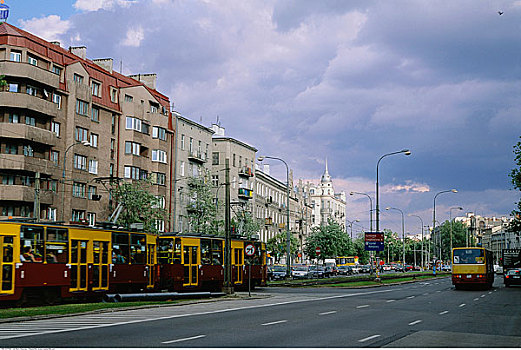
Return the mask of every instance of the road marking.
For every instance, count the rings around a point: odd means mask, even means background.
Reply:
[[[325,315],[337,313],[337,311],[327,311],[329,312],[324,312],[318,314],[320,315]]]
[[[480,296],[482,297],[480,298],[483,298],[487,295],[484,294]]]
[[[440,311],[439,315],[442,315],[447,313],[450,312],[446,310],[441,312]]]
[[[415,320],[417,321],[410,322],[409,325],[411,325],[411,326],[422,322],[422,320]]]
[[[386,302],[388,303],[396,301],[393,299],[388,300]]]
[[[262,326],[266,326],[271,325],[283,323],[287,322],[287,320],[280,320],[278,321],[270,322],[261,324]]]
[[[361,305],[356,307],[357,309],[369,307],[371,305]]]
[[[413,296],[409,296],[405,299],[411,299],[415,297],[414,295]]]
[[[207,335],[197,335],[199,336],[195,336],[186,338],[177,339],[168,341],[163,341],[162,344],[167,344],[179,342],[191,340],[202,338],[206,336]]]
[[[435,291],[438,293],[439,293],[442,291],[440,290]]]
[[[377,335],[373,335],[363,339],[358,340],[358,342],[361,342],[362,343],[367,341],[373,339],[380,337],[382,335],[375,334]]]
[[[472,300],[476,301],[480,299],[479,298],[475,298]]]
[[[467,304],[463,303],[459,305],[459,307],[463,307]]]
[[[430,293],[423,293],[422,295],[426,296],[427,295]]]
[[[489,295],[493,293],[492,292],[488,292]]]

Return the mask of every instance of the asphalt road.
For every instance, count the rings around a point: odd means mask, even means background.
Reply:
[[[336,288],[267,288],[255,292],[252,298],[230,299],[179,306],[173,306],[56,318],[52,319],[0,324],[0,347],[204,347],[456,347],[521,347],[521,288],[505,288],[498,277],[492,290],[457,291],[451,286],[450,278],[373,288],[350,289]]]

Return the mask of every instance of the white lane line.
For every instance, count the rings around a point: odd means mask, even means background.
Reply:
[[[391,299],[386,301],[388,303],[396,301],[392,299]]]
[[[489,295],[493,293],[492,292],[488,292]]]
[[[422,322],[422,320],[415,320],[417,321],[410,322],[409,325],[415,325]]]
[[[446,310],[441,312],[440,311],[439,315],[447,314],[449,311]]]
[[[415,297],[414,295],[413,296],[409,296],[405,299],[411,299]]]
[[[358,340],[358,342],[362,343],[379,337],[382,335],[375,334],[377,335],[373,335],[363,339]]]
[[[459,307],[463,307],[467,304],[463,303],[459,305]]]
[[[320,315],[327,315],[337,313],[337,311],[327,311],[329,312],[324,312],[318,314]]]
[[[435,291],[438,293],[439,293],[442,291],[440,290]]]
[[[371,305],[360,305],[356,307],[357,309],[369,307]]]
[[[287,322],[287,320],[278,320],[280,321],[275,321],[261,324],[262,326],[266,326],[271,325],[283,323]]]
[[[422,295],[426,296],[427,295],[430,293],[423,293]]]
[[[387,289],[379,291],[375,291],[361,292],[330,296],[310,298],[298,300],[283,301],[259,305],[253,305],[229,308],[210,311],[205,311],[172,315],[168,315],[157,317],[152,317],[144,319],[123,321],[107,324],[92,326],[86,326],[80,325],[79,327],[44,331],[33,334],[26,334],[6,336],[1,336],[0,339],[9,339],[18,338],[48,334],[55,334],[83,330],[118,326],[138,323],[180,318],[203,315],[216,314],[244,310],[258,309],[277,306],[312,302],[325,300],[338,299],[342,298],[376,294],[392,292],[392,291],[401,290],[401,288],[395,289]]]
[[[484,294],[480,296],[482,297],[480,298],[483,298],[487,295]]]
[[[475,298],[472,300],[476,301],[480,299],[479,298]]]
[[[162,344],[168,344],[173,343],[186,341],[191,340],[202,338],[206,336],[207,335],[200,335],[196,336],[185,338],[178,339],[167,341],[162,342]]]

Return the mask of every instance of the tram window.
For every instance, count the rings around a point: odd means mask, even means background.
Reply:
[[[59,228],[49,227],[46,229],[45,250],[45,261],[48,263],[67,263],[68,253],[67,247],[68,245],[68,230],[64,228]]]
[[[4,236],[3,255],[3,261],[4,263],[8,263],[13,262],[13,237]]]
[[[109,254],[108,247],[108,242],[102,242],[102,264],[108,264],[108,252]]]
[[[13,266],[11,265],[3,265],[2,270],[2,290],[11,290],[12,288],[12,272]]]
[[[173,261],[174,264],[180,264],[181,262],[181,239],[179,238],[175,238],[174,244]]]
[[[131,262],[138,264],[146,264],[146,236],[143,234],[131,234],[131,243],[130,247],[131,255]]]
[[[101,254],[100,243],[102,243],[98,241],[94,241],[93,244],[93,263],[95,264],[99,264],[100,262]],[[99,278],[99,275],[98,276]]]
[[[223,243],[221,240],[212,240],[212,264],[215,265],[223,265],[222,251]]]
[[[212,260],[211,259],[211,241],[208,239],[201,239],[200,243],[201,247],[201,264],[206,265],[210,265]]]
[[[173,253],[173,239],[169,238],[165,238],[165,239],[160,238],[158,241],[157,253],[158,263],[163,264],[169,264],[173,261],[171,261]]]
[[[27,248],[25,247],[30,247],[32,251],[31,253],[34,257],[34,262],[42,262],[43,256],[44,254],[43,237],[44,228],[40,226],[28,226],[22,225],[20,231],[20,245],[25,252]]]
[[[83,263],[81,264],[87,263],[87,242],[85,241],[81,241],[80,244],[80,263]]]
[[[113,263],[118,264],[128,263],[130,261],[129,242],[129,236],[127,233],[123,233],[113,232],[112,235],[113,259]]]

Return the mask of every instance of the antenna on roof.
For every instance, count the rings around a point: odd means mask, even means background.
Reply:
[[[120,58],[120,74],[123,74],[122,69],[122,64],[123,66],[122,61]]]
[[[203,119],[202,115],[201,117],[200,115],[200,123],[198,123],[202,125]]]

